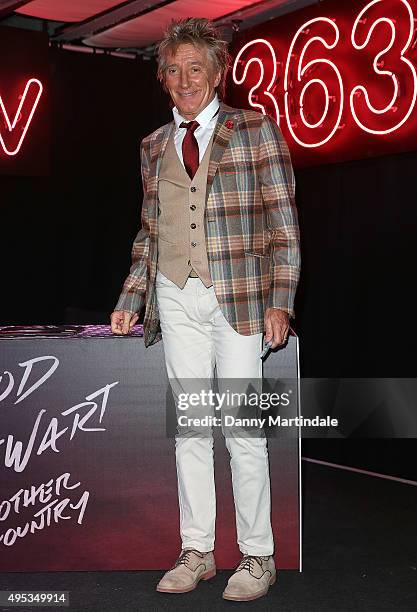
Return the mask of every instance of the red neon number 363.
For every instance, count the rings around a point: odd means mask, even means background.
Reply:
[[[355,68],[350,68],[349,74],[352,84],[346,92],[346,79],[335,62],[335,55],[341,38],[339,28],[335,21],[324,16],[309,20],[299,28],[292,39],[285,65],[283,88],[284,114],[280,114],[277,101],[273,95],[277,89],[276,58],[272,44],[263,39],[257,39],[246,44],[236,57],[233,68],[233,81],[240,86],[245,82],[251,85],[248,97],[249,105],[266,113],[270,108],[278,123],[284,115],[290,135],[300,146],[309,148],[322,146],[332,138],[341,124],[343,111],[349,112],[357,126],[363,131],[378,135],[391,133],[400,128],[409,118],[415,106],[417,97],[417,71],[412,62],[405,56],[413,41],[415,27],[413,11],[408,0],[373,0],[362,9],[354,21],[350,35],[351,52],[362,52],[367,59],[361,60],[372,64],[366,70],[367,77],[355,73]],[[253,82],[253,64],[258,66],[259,78]],[[244,62],[249,49],[259,55]],[[326,51],[330,59],[323,57]],[[378,38],[373,34],[378,31]]]

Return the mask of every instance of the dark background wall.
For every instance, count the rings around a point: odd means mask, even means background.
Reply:
[[[138,148],[141,138],[171,118],[168,101],[155,80],[155,61],[136,61],[50,50],[51,175],[42,177],[1,176],[1,251],[2,299],[0,303],[0,324],[107,323],[130,264],[130,247],[140,223],[141,186]],[[301,226],[303,270],[297,299],[295,329],[300,334],[302,375],[312,377],[416,377],[415,274],[416,208],[415,184],[417,152],[296,170],[297,198]],[[417,469],[412,463],[415,446],[413,440],[304,440],[305,455],[417,479]]]

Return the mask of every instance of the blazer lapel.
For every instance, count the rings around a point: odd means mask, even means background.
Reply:
[[[174,128],[174,122],[172,121],[171,123],[166,125],[163,130],[158,136],[153,144],[151,144],[150,157],[151,155],[150,164],[149,175],[155,182],[155,188],[157,192],[157,181],[159,176],[161,161],[167,145],[171,132]]]
[[[233,121],[230,121],[230,126],[226,125],[227,121],[237,110],[221,102],[220,103],[219,116],[215,127],[208,171],[207,179],[206,202],[213,182],[213,181],[224,152],[227,147],[233,132]]]

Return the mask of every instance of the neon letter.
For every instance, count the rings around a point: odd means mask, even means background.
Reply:
[[[6,134],[18,133],[17,124],[22,120],[21,133],[16,146],[9,150],[5,142],[2,132],[2,126],[0,121],[0,144],[6,154],[10,156],[14,156],[19,152],[36,109],[43,90],[41,82],[38,79],[32,78],[27,81],[23,94],[20,96],[20,102],[14,118],[11,122],[0,94],[0,120],[2,115],[5,121],[7,130]]]

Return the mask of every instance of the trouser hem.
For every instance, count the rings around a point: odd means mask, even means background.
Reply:
[[[268,549],[261,549],[263,550],[247,548],[243,549],[244,548],[239,548],[240,552],[244,555],[257,556],[273,556],[274,554],[274,550]]]
[[[214,544],[210,546],[210,545],[198,543],[199,542],[185,542],[181,545],[182,550],[191,548],[197,550],[202,553],[213,552],[214,550]]]

